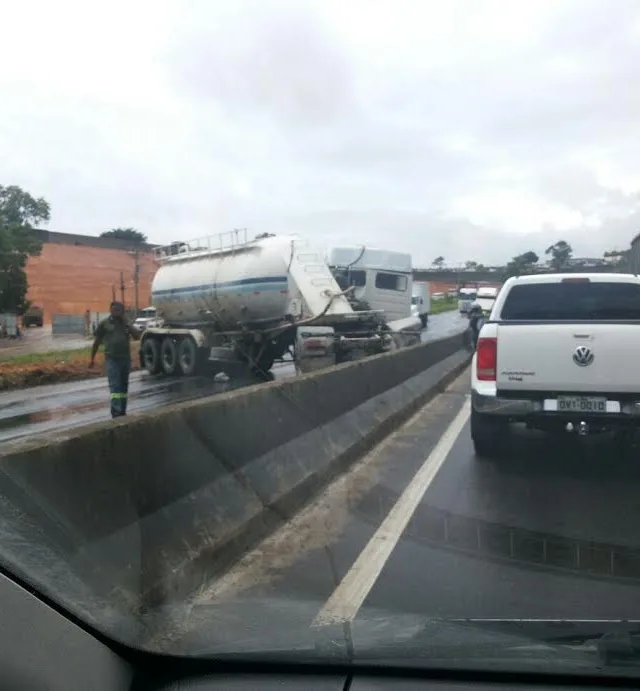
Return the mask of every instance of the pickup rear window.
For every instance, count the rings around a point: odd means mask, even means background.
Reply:
[[[560,321],[585,320],[640,320],[640,285],[633,283],[605,282],[585,282],[583,283],[546,283],[514,285],[508,292],[500,316],[501,320],[556,320]]]

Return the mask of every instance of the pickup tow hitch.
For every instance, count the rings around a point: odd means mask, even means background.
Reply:
[[[570,433],[576,430],[579,436],[585,436],[589,434],[589,427],[588,423],[584,421],[580,421],[577,426],[577,430],[573,423],[569,422],[565,425],[565,430]]]

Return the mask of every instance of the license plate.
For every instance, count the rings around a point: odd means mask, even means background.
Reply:
[[[603,413],[607,413],[607,399],[603,397],[569,396],[559,396],[557,400],[557,410],[560,412],[576,412]]]

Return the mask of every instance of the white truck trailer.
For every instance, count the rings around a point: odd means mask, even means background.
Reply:
[[[246,231],[233,231],[186,243],[177,243],[154,250],[159,267],[152,282],[152,301],[159,319],[148,324],[140,341],[141,366],[153,374],[193,376],[206,369],[224,371],[240,363],[259,373],[267,373],[275,361],[292,351],[297,371],[307,371],[385,351],[396,346],[382,310],[362,309],[353,296],[353,287],[341,290],[319,250],[298,237],[265,235],[247,241]]]

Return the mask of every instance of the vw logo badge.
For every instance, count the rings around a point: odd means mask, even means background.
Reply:
[[[576,348],[573,356],[573,360],[575,364],[581,367],[585,367],[591,365],[594,360],[594,355],[590,348],[586,346],[581,345]]]

